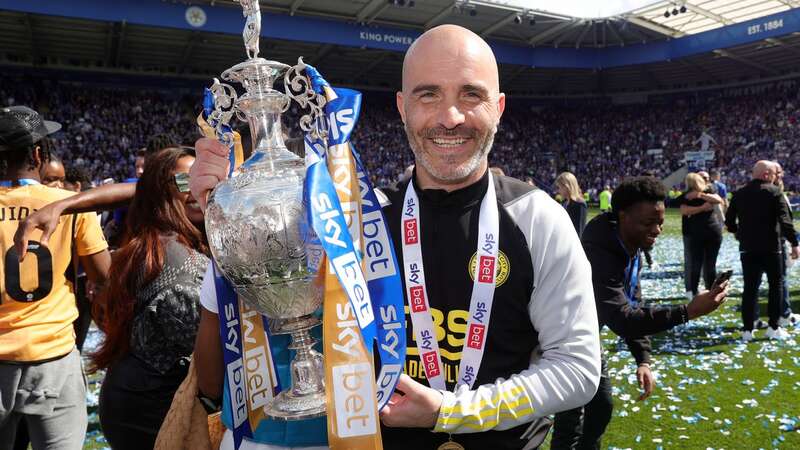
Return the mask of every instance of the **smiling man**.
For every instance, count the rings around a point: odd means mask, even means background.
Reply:
[[[582,239],[584,248],[592,268],[592,280],[601,329],[606,324],[616,334],[625,339],[637,364],[637,378],[643,393],[638,400],[644,400],[652,393],[655,383],[650,367],[650,343],[647,336],[661,332],[712,312],[723,303],[727,292],[727,281],[693,298],[688,304],[671,306],[648,306],[643,303],[639,282],[644,252],[652,249],[661,232],[664,221],[666,190],[658,179],[651,177],[637,177],[625,181],[615,190],[611,203],[611,212],[597,216],[586,226]],[[552,449],[600,449],[600,439],[610,421],[613,408],[610,381],[603,360],[603,371],[598,391],[594,398],[585,406],[556,415],[554,435]]]
[[[412,178],[383,190],[385,214],[404,275],[408,353],[397,393],[381,413],[384,448],[489,448],[495,449],[536,448],[548,427],[539,426],[547,415],[586,403],[595,393],[600,374],[600,345],[588,263],[566,211],[546,194],[519,180],[489,174],[488,157],[506,99],[499,89],[497,64],[491,49],[478,35],[458,26],[446,25],[427,30],[409,49],[404,60],[402,91],[397,93],[397,105],[416,162]],[[197,198],[205,199],[209,190],[227,175],[227,149],[216,141],[204,139],[197,142],[198,160],[192,169],[191,187]]]
[[[399,395],[382,413],[383,423],[390,427],[433,428],[435,433],[385,428],[383,432],[387,447],[403,438],[426,448],[445,442],[451,432],[453,440],[470,448],[516,448],[526,443],[522,436],[532,420],[574,405],[593,393],[597,372],[598,343],[594,326],[588,267],[568,217],[546,194],[514,179],[488,175],[488,157],[505,104],[505,95],[499,91],[497,66],[491,48],[475,34],[458,26],[446,25],[432,29],[417,40],[404,57],[402,91],[397,93],[397,104],[415,160],[414,180],[383,190],[391,203],[384,209],[398,251],[407,266],[412,253],[400,227],[405,220],[417,220],[429,311],[416,312],[411,278],[405,277],[407,299],[411,304],[408,337],[409,347],[405,378],[399,388],[406,396]],[[488,231],[499,245],[494,262],[494,294],[477,294],[480,279],[474,281],[474,266],[485,259],[480,248]],[[420,338],[425,328],[423,314],[431,315],[437,337],[439,359],[428,365],[428,352]],[[487,299],[489,318],[478,350],[473,349],[476,305]],[[475,360],[478,375],[471,379],[465,376]],[[407,206],[413,199],[418,206],[410,215]]]

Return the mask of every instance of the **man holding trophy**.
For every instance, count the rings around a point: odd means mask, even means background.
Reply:
[[[493,51],[479,36],[459,26],[445,25],[428,30],[407,50],[397,105],[416,161],[412,178],[375,192],[349,140],[360,110],[360,93],[330,87],[314,69],[301,63],[293,67],[258,57],[260,18],[258,1],[242,1],[247,20],[244,35],[248,60],[226,70],[221,78],[244,86],[242,96],[232,86],[216,81],[207,95],[201,128],[207,137],[196,142],[197,159],[191,170],[191,191],[205,209],[207,234],[215,263],[208,271],[200,294],[203,307],[194,356],[199,388],[207,406],[220,402],[227,431],[222,448],[267,449],[283,447],[382,448],[537,448],[549,428],[545,416],[585,404],[595,394],[600,376],[600,346],[589,264],[564,210],[544,193],[518,180],[490,174],[487,158],[505,105]],[[287,150],[281,135],[281,115],[292,99],[312,111],[299,120],[305,135],[305,162]],[[241,147],[229,124],[234,115],[249,124],[254,154],[241,165]],[[56,222],[63,206],[26,223],[19,236]],[[118,195],[98,189],[87,201],[94,207],[116,202]],[[320,355],[313,334],[322,305],[324,349]],[[282,75],[287,94],[272,88]]]
[[[600,347],[589,265],[564,210],[544,193],[514,179],[493,176],[488,170],[488,156],[506,100],[499,91],[498,68],[490,46],[473,32],[447,24],[427,31],[409,49],[403,62],[403,88],[396,100],[417,163],[413,179],[374,193],[348,140],[360,108],[347,90],[331,89],[310,66],[290,67],[257,57],[257,43],[247,42],[249,60],[223,72],[223,79],[242,83],[248,92],[239,98],[229,85],[215,85],[215,110],[208,118],[217,137],[199,139],[190,189],[206,210],[207,229],[217,269],[208,271],[201,296],[204,307],[195,353],[200,389],[206,397],[222,398],[224,423],[232,432],[223,445],[263,448],[329,445],[334,448],[535,448],[541,442],[543,417],[586,403],[596,391],[600,373]],[[302,161],[287,151],[280,138],[280,114],[288,102],[271,84],[284,72],[289,96],[313,111],[300,122],[306,134],[305,180]],[[249,121],[255,153],[231,179],[230,138],[224,128],[233,114]],[[308,331],[319,322],[313,312],[324,302],[324,364]],[[282,370],[279,352],[284,334],[291,335],[294,360]],[[258,2],[242,2],[251,28]],[[322,419],[298,422],[328,413],[326,441]],[[373,369],[373,346],[380,356],[380,373]],[[404,307],[411,326],[405,328],[399,307]]]

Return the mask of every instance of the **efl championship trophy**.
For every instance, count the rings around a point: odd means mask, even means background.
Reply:
[[[323,107],[325,99],[314,92],[304,74],[302,59],[293,67],[259,57],[260,10],[257,0],[240,0],[246,19],[244,38],[248,59],[224,71],[221,76],[223,80],[241,84],[245,92],[239,96],[233,86],[216,81],[211,89],[215,99],[215,111],[209,116],[223,142],[233,138],[227,126],[234,115],[249,124],[254,154],[241,165],[239,174],[219,184],[210,195],[205,221],[211,251],[219,269],[245,303],[268,318],[272,334],[290,334],[296,355],[291,364],[291,385],[274,398],[266,411],[269,416],[287,420],[317,417],[326,413],[322,355],[311,348],[315,341],[308,331],[321,322],[313,315],[322,302],[322,289],[313,283],[314,273],[307,265],[306,244],[311,233],[303,206],[304,160],[287,150],[281,133],[281,115],[294,99],[304,108],[309,107],[312,111],[299,120],[302,129],[319,137],[325,136]],[[283,75],[285,93],[272,88]]]

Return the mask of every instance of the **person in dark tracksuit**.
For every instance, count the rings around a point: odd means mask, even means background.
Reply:
[[[600,327],[606,325],[627,343],[637,363],[637,378],[643,391],[640,400],[647,398],[653,390],[654,380],[650,368],[650,343],[647,336],[667,330],[695,318],[711,313],[723,303],[727,292],[727,281],[702,294],[695,296],[689,303],[673,306],[648,306],[643,303],[639,283],[644,251],[651,249],[661,232],[664,218],[666,192],[662,184],[654,177],[638,177],[623,182],[614,192],[611,211],[595,217],[586,227],[582,239],[583,246],[592,267],[592,280]],[[551,449],[599,449],[601,437],[610,421],[613,408],[610,379],[607,374],[604,358],[602,375],[597,395],[583,407],[556,414]]]
[[[783,260],[781,250],[781,238],[786,239],[792,247],[791,257],[796,260],[800,254],[800,250],[789,207],[780,189],[773,184],[776,178],[777,168],[775,163],[768,161],[758,161],[753,168],[751,181],[733,194],[726,216],[725,224],[728,231],[734,233],[739,241],[740,253],[744,282],[742,297],[743,341],[747,342],[753,339],[754,314],[757,307],[758,288],[763,274],[766,273],[769,285],[768,304],[769,326],[765,335],[771,339],[785,339],[788,334],[780,327],[783,275]]]

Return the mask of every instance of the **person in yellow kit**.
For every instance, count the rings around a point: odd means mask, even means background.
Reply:
[[[13,237],[19,222],[29,214],[50,203],[74,194],[65,190],[40,185],[40,168],[49,161],[49,152],[44,137],[61,129],[59,124],[43,120],[39,114],[26,106],[0,108],[0,276],[0,450],[11,449],[19,422],[25,420],[33,450],[50,449],[78,450],[82,448],[87,425],[85,382],[78,352],[76,348],[73,324],[78,315],[72,284],[64,278],[74,249],[83,264],[89,279],[101,285],[105,282],[110,264],[110,256],[98,222],[92,215],[80,214],[63,218],[47,243],[31,240],[21,256],[13,246]]]
[[[606,212],[610,211],[611,207],[611,202],[612,194],[610,186],[606,185],[603,191],[599,194],[599,198],[600,208],[601,212]]]

